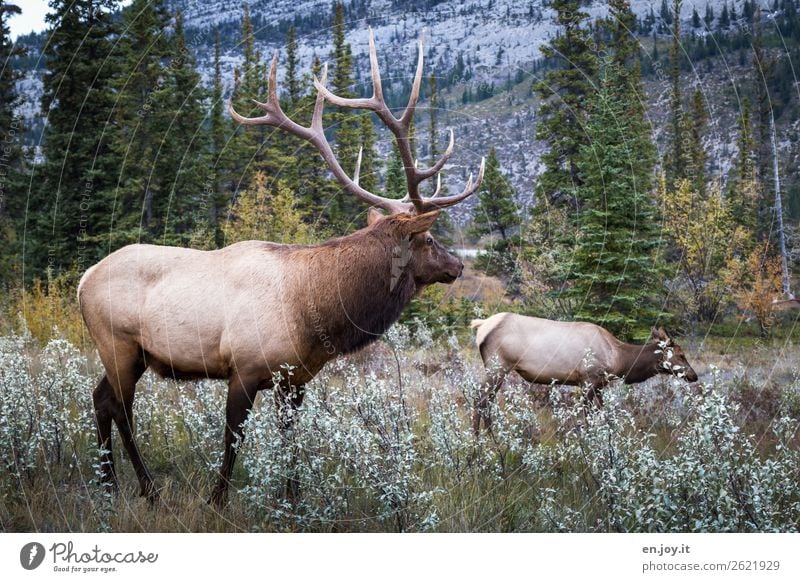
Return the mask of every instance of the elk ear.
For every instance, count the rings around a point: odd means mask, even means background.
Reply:
[[[410,236],[427,231],[430,229],[433,223],[440,214],[440,210],[435,210],[426,213],[410,217],[403,222],[402,229],[405,234]]]
[[[651,334],[652,338],[656,341],[668,341],[669,339],[666,333],[662,327],[657,328],[653,327],[651,330]]]
[[[370,207],[368,211],[367,223],[369,227],[385,216],[384,214],[374,207]]]

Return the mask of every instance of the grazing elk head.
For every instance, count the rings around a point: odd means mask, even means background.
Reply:
[[[373,32],[369,30],[369,47],[373,93],[371,98],[344,98],[331,93],[326,87],[327,66],[323,67],[321,79],[314,78],[314,84],[318,92],[310,127],[304,127],[289,119],[280,107],[277,89],[277,51],[273,58],[270,73],[267,103],[255,102],[266,114],[252,119],[237,114],[229,101],[228,109],[232,117],[242,125],[266,125],[280,129],[308,141],[316,147],[334,175],[346,190],[372,207],[368,216],[368,229],[382,230],[393,243],[391,249],[391,270],[393,282],[408,269],[418,291],[424,286],[435,283],[450,283],[460,276],[464,266],[460,260],[448,252],[428,231],[441,210],[462,201],[478,190],[484,175],[485,162],[482,158],[477,180],[470,175],[462,192],[455,195],[439,197],[441,189],[441,171],[453,152],[454,135],[451,129],[447,149],[438,161],[429,168],[419,169],[413,154],[409,133],[420,91],[423,68],[423,47],[420,41],[417,68],[408,104],[402,114],[396,118],[384,101]],[[393,134],[403,163],[408,192],[404,199],[393,199],[380,196],[366,190],[359,185],[362,151],[358,156],[353,177],[349,177],[336,159],[322,127],[322,116],[325,101],[342,108],[363,109],[374,112]],[[420,183],[437,175],[437,188],[431,197],[421,197]]]
[[[689,363],[684,352],[680,346],[674,343],[673,339],[661,328],[652,328],[651,333],[652,340],[657,343],[660,351],[663,356],[660,363],[660,372],[685,377],[688,382],[697,382],[698,376]]]

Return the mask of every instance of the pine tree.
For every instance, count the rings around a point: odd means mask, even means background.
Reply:
[[[43,79],[42,111],[47,120],[43,136],[42,152],[45,162],[34,169],[32,184],[39,186],[29,207],[36,208],[36,219],[27,230],[24,253],[26,279],[66,270],[73,266],[80,272],[101,258],[109,250],[104,238],[108,232],[113,209],[105,193],[115,185],[120,163],[110,149],[108,133],[115,100],[112,88],[116,62],[110,57],[116,32],[112,11],[115,7],[115,0],[54,0],[46,20],[50,27],[44,54],[46,69]]]
[[[574,203],[570,193],[581,183],[576,160],[581,147],[587,143],[583,125],[585,121],[587,97],[592,93],[592,80],[596,77],[597,63],[593,40],[587,25],[588,14],[580,10],[580,2],[576,0],[554,0],[550,6],[556,11],[556,20],[561,32],[541,49],[545,58],[558,61],[560,67],[547,71],[543,80],[534,86],[543,102],[539,109],[540,120],[537,126],[536,137],[547,143],[547,150],[542,158],[545,168],[539,179],[536,192],[538,200],[546,197],[555,204]]]
[[[625,78],[611,61],[607,61],[598,93],[591,98],[587,128],[589,143],[581,148],[579,164],[582,180],[575,193],[582,203],[578,218],[579,235],[578,247],[573,256],[570,277],[574,284],[567,294],[579,302],[575,317],[599,323],[621,337],[644,338],[661,313],[658,308],[659,270],[657,256],[660,233],[656,207],[651,197],[655,150],[643,115],[634,115]]]

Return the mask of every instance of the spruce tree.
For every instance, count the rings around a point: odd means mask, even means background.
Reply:
[[[156,208],[161,202],[164,195],[164,177],[155,172],[155,164],[170,115],[169,81],[163,71],[169,62],[171,49],[169,35],[170,17],[164,0],[135,0],[123,13],[123,33],[119,41],[121,71],[115,80],[118,98],[116,104],[114,142],[115,153],[122,162],[119,171],[119,186],[108,194],[115,202],[114,224],[111,229],[111,245],[115,247],[138,240],[153,241],[155,233],[163,234]]]
[[[228,171],[230,166],[226,150],[226,143],[231,131],[230,123],[225,116],[224,92],[221,71],[221,59],[220,36],[218,30],[215,34],[214,47],[214,74],[211,95],[211,118],[210,122],[211,142],[211,154],[214,177],[213,182],[213,190],[210,194],[212,206],[209,215],[210,226],[216,227],[223,216],[229,198],[227,194],[232,188],[232,182]]]
[[[486,234],[498,235],[503,242],[509,239],[519,224],[518,208],[514,199],[514,190],[510,183],[500,170],[496,149],[492,148],[487,156],[484,178],[478,193],[478,204],[474,212],[473,225],[473,233],[479,236]]]
[[[590,142],[581,148],[578,165],[582,180],[575,193],[582,203],[578,218],[578,247],[573,255],[570,273],[572,286],[568,293],[577,303],[575,317],[601,324],[620,337],[643,339],[660,314],[658,306],[659,273],[657,255],[659,244],[659,224],[656,207],[651,197],[655,150],[643,115],[634,115],[625,78],[611,61],[607,61],[598,93],[592,97],[586,129]]]
[[[707,155],[702,141],[707,129],[709,118],[705,103],[705,98],[702,91],[698,89],[693,94],[690,111],[686,118],[686,126],[683,133],[688,137],[685,155],[686,160],[685,167],[686,176],[691,180],[694,191],[701,196],[705,195],[706,183],[706,169]]]
[[[111,201],[104,194],[116,184],[119,162],[111,150],[109,131],[115,99],[111,81],[116,75],[116,61],[111,55],[116,29],[112,15],[116,2],[112,0],[54,0],[46,20],[49,26],[48,41],[44,49],[45,73],[43,79],[42,111],[47,121],[43,135],[42,153],[45,162],[35,168],[32,183],[37,187],[29,206],[37,210],[28,224],[24,250],[25,278],[42,277],[75,267],[79,272],[103,257],[109,250],[106,238],[114,209]]]
[[[334,6],[333,39],[331,87],[334,93],[342,97],[354,97],[353,87],[355,83],[353,75],[353,62],[351,48],[345,37],[345,26],[344,5],[338,1]],[[358,118],[352,110],[343,108],[336,108],[332,118],[335,143],[334,151],[341,166],[349,176],[353,175],[358,154],[362,141]],[[352,229],[356,224],[353,219],[364,210],[356,198],[340,190],[330,202],[329,208],[331,221],[339,229]]]
[[[28,168],[27,155],[22,145],[24,130],[21,117],[17,115],[16,110],[23,101],[16,89],[16,81],[23,75],[12,66],[15,58],[23,56],[26,52],[11,41],[7,21],[8,17],[21,12],[17,5],[0,0],[0,92],[0,129],[5,137],[0,153],[0,288],[11,279],[21,267],[19,263],[19,256],[21,249],[21,238],[19,234],[24,227],[24,218],[29,184],[26,175]]]
[[[758,206],[760,198],[760,187],[755,158],[755,143],[752,132],[751,109],[749,100],[745,97],[742,102],[741,113],[738,117],[739,134],[737,140],[737,146],[738,154],[729,176],[727,197],[733,221],[742,228],[742,234],[752,243],[758,240],[757,236],[758,228]]]
[[[587,98],[593,92],[592,81],[596,76],[597,68],[595,47],[592,36],[587,26],[588,14],[580,10],[581,3],[577,0],[554,0],[550,6],[556,11],[556,20],[560,33],[541,49],[544,57],[558,62],[558,67],[548,71],[541,82],[536,83],[535,88],[543,102],[539,109],[539,120],[535,136],[546,143],[547,150],[542,157],[544,171],[539,177],[536,193],[538,198],[546,197],[554,204],[575,203],[571,194],[580,183],[577,162],[578,153],[587,140],[584,128]]]
[[[670,74],[671,88],[669,101],[670,121],[668,139],[668,146],[665,152],[666,159],[664,165],[666,171],[668,183],[672,185],[678,180],[686,177],[686,169],[684,164],[686,160],[686,155],[684,151],[684,118],[680,72],[682,59],[680,38],[681,30],[679,17],[682,4],[682,0],[673,0],[672,9],[675,16],[672,22],[672,36],[669,54],[670,58]]]
[[[154,164],[155,172],[161,182],[159,197],[153,202],[157,223],[151,226],[155,238],[165,244],[185,245],[197,221],[207,222],[214,211],[210,202],[205,199],[204,192],[213,188],[214,177],[210,170],[209,145],[209,135],[205,120],[205,102],[207,94],[195,66],[195,58],[185,40],[182,15],[179,11],[175,18],[174,31],[170,41],[170,55],[166,76],[157,95],[166,102],[160,137]]]

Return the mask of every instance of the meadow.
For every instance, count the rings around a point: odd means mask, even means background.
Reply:
[[[115,434],[115,454],[122,488],[117,496],[101,485],[90,394],[102,372],[94,348],[57,331],[44,343],[20,324],[0,337],[0,525],[2,531],[315,531],[432,531],[635,532],[712,531],[797,531],[800,524],[800,349],[790,321],[774,331],[772,339],[694,335],[680,341],[701,380],[692,386],[678,378],[662,376],[637,386],[615,385],[607,389],[604,409],[586,416],[580,401],[580,389],[508,381],[494,408],[494,431],[474,437],[469,416],[484,372],[470,335],[434,333],[426,324],[395,325],[385,337],[359,354],[333,361],[307,387],[306,397],[289,434],[277,430],[275,402],[268,391],[262,392],[245,429],[229,505],[220,512],[207,504],[222,452],[225,383],[210,381],[175,383],[147,373],[139,382],[135,406],[136,437],[159,487],[160,499],[154,507],[138,495],[137,481]],[[288,478],[298,481],[300,496],[291,503],[285,496]]]

